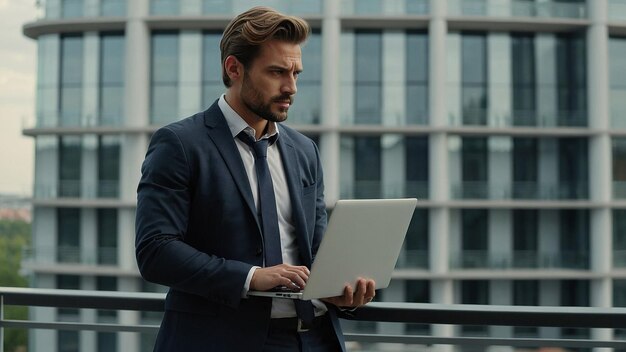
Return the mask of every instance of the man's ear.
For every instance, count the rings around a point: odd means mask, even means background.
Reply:
[[[229,76],[231,82],[235,82],[239,80],[243,75],[244,68],[242,63],[233,55],[229,55],[224,62],[225,73]]]

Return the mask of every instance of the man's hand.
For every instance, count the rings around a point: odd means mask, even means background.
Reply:
[[[359,277],[356,284],[356,291],[353,292],[351,285],[346,285],[344,289],[344,296],[339,296],[320,299],[323,301],[339,307],[348,307],[355,308],[366,304],[372,301],[375,296],[375,284],[374,280],[367,280]]]
[[[294,266],[286,264],[281,264],[275,266],[256,269],[252,277],[250,284],[250,289],[258,291],[266,291],[278,286],[284,286],[295,291],[303,290],[310,274],[309,269],[305,266]]]

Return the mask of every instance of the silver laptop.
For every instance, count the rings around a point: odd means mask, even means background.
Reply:
[[[248,295],[308,300],[343,295],[345,284],[350,283],[354,290],[356,281],[360,277],[375,280],[377,290],[388,286],[408,228],[417,203],[417,198],[402,199],[338,200],[331,216],[324,236],[312,266],[310,275],[304,290],[295,292],[285,290],[275,291],[249,291]]]

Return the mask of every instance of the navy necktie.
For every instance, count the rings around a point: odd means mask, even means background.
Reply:
[[[267,149],[270,143],[274,142],[279,135],[276,134],[269,138],[257,141],[242,130],[237,137],[249,146],[252,150],[255,156],[255,168],[257,176],[259,211],[258,217],[261,224],[264,243],[265,267],[277,265],[282,263],[282,253],[275,198],[272,180],[267,160]],[[309,324],[314,319],[314,311],[313,306],[310,301],[294,300],[295,306],[298,317]]]
[[[255,167],[257,178],[258,194],[259,212],[258,217],[261,224],[264,245],[265,267],[274,266],[282,263],[282,254],[275,198],[271,176],[267,160],[267,148],[271,139],[264,139],[256,141],[249,135],[243,131],[238,134],[238,138],[247,144],[252,150],[255,156]],[[271,136],[272,142],[276,139],[277,135]]]

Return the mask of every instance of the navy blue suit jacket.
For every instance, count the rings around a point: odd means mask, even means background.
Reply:
[[[258,297],[241,298],[244,284],[251,266],[263,266],[262,235],[246,171],[230,130],[216,101],[208,110],[161,128],[152,137],[142,168],[142,175],[138,188],[138,198],[136,218],[136,257],[141,274],[146,280],[171,287],[166,298],[166,311],[157,342],[156,350],[199,351],[259,351],[264,342],[270,317],[271,299]],[[301,263],[310,267],[326,227],[323,178],[318,149],[310,139],[285,126],[278,124],[280,135],[277,141],[287,180],[293,212],[293,219]],[[330,307],[329,313],[339,340],[343,346],[343,339],[335,310]]]

